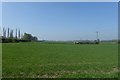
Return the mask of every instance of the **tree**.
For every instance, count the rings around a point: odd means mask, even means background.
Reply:
[[[10,33],[10,38],[13,39],[13,30],[11,30]]]
[[[36,36],[32,36],[31,34],[25,33],[24,34],[22,37],[22,40],[33,41],[37,41],[38,40]]]
[[[37,41],[38,39],[35,35],[32,39],[33,41]]]
[[[17,27],[16,30],[16,34],[15,38],[17,39]]]
[[[21,38],[24,40],[26,40],[31,41],[32,35],[27,33],[24,33],[23,37]]]
[[[6,29],[4,32],[4,36],[6,39]]]
[[[3,30],[3,38],[6,38],[6,31],[4,27]]]
[[[19,40],[20,38],[20,30],[19,28],[18,34]]]
[[[9,27],[8,30],[7,36],[8,35],[7,37],[9,38]]]

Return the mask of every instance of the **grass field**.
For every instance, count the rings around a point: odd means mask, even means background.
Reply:
[[[3,48],[3,54],[2,52],[3,60],[3,77],[25,77],[36,78],[34,77],[41,78],[111,78],[119,76],[117,74],[118,68],[117,70],[118,62],[118,55],[117,44],[103,44],[95,45],[97,44],[82,45],[70,43],[64,43],[44,42],[43,43],[39,42],[34,42],[36,43],[3,43],[2,50]]]

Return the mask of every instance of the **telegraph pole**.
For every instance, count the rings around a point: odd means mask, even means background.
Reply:
[[[99,39],[98,36],[98,32],[97,30],[96,35],[97,41]]]

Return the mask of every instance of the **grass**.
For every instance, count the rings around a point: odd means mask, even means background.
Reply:
[[[118,63],[118,55],[117,44],[101,44],[97,45],[93,44],[85,45],[76,45],[72,43],[62,43],[52,42],[44,43],[46,42],[40,43],[42,42],[37,42],[35,43],[4,43],[2,47],[3,53],[2,52],[3,60],[3,76],[4,78],[11,77],[19,77],[40,78],[113,78],[119,76],[117,75],[118,69],[117,70]]]

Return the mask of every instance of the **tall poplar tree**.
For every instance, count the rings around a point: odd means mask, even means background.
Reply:
[[[7,37],[9,38],[9,29],[8,27]]]

